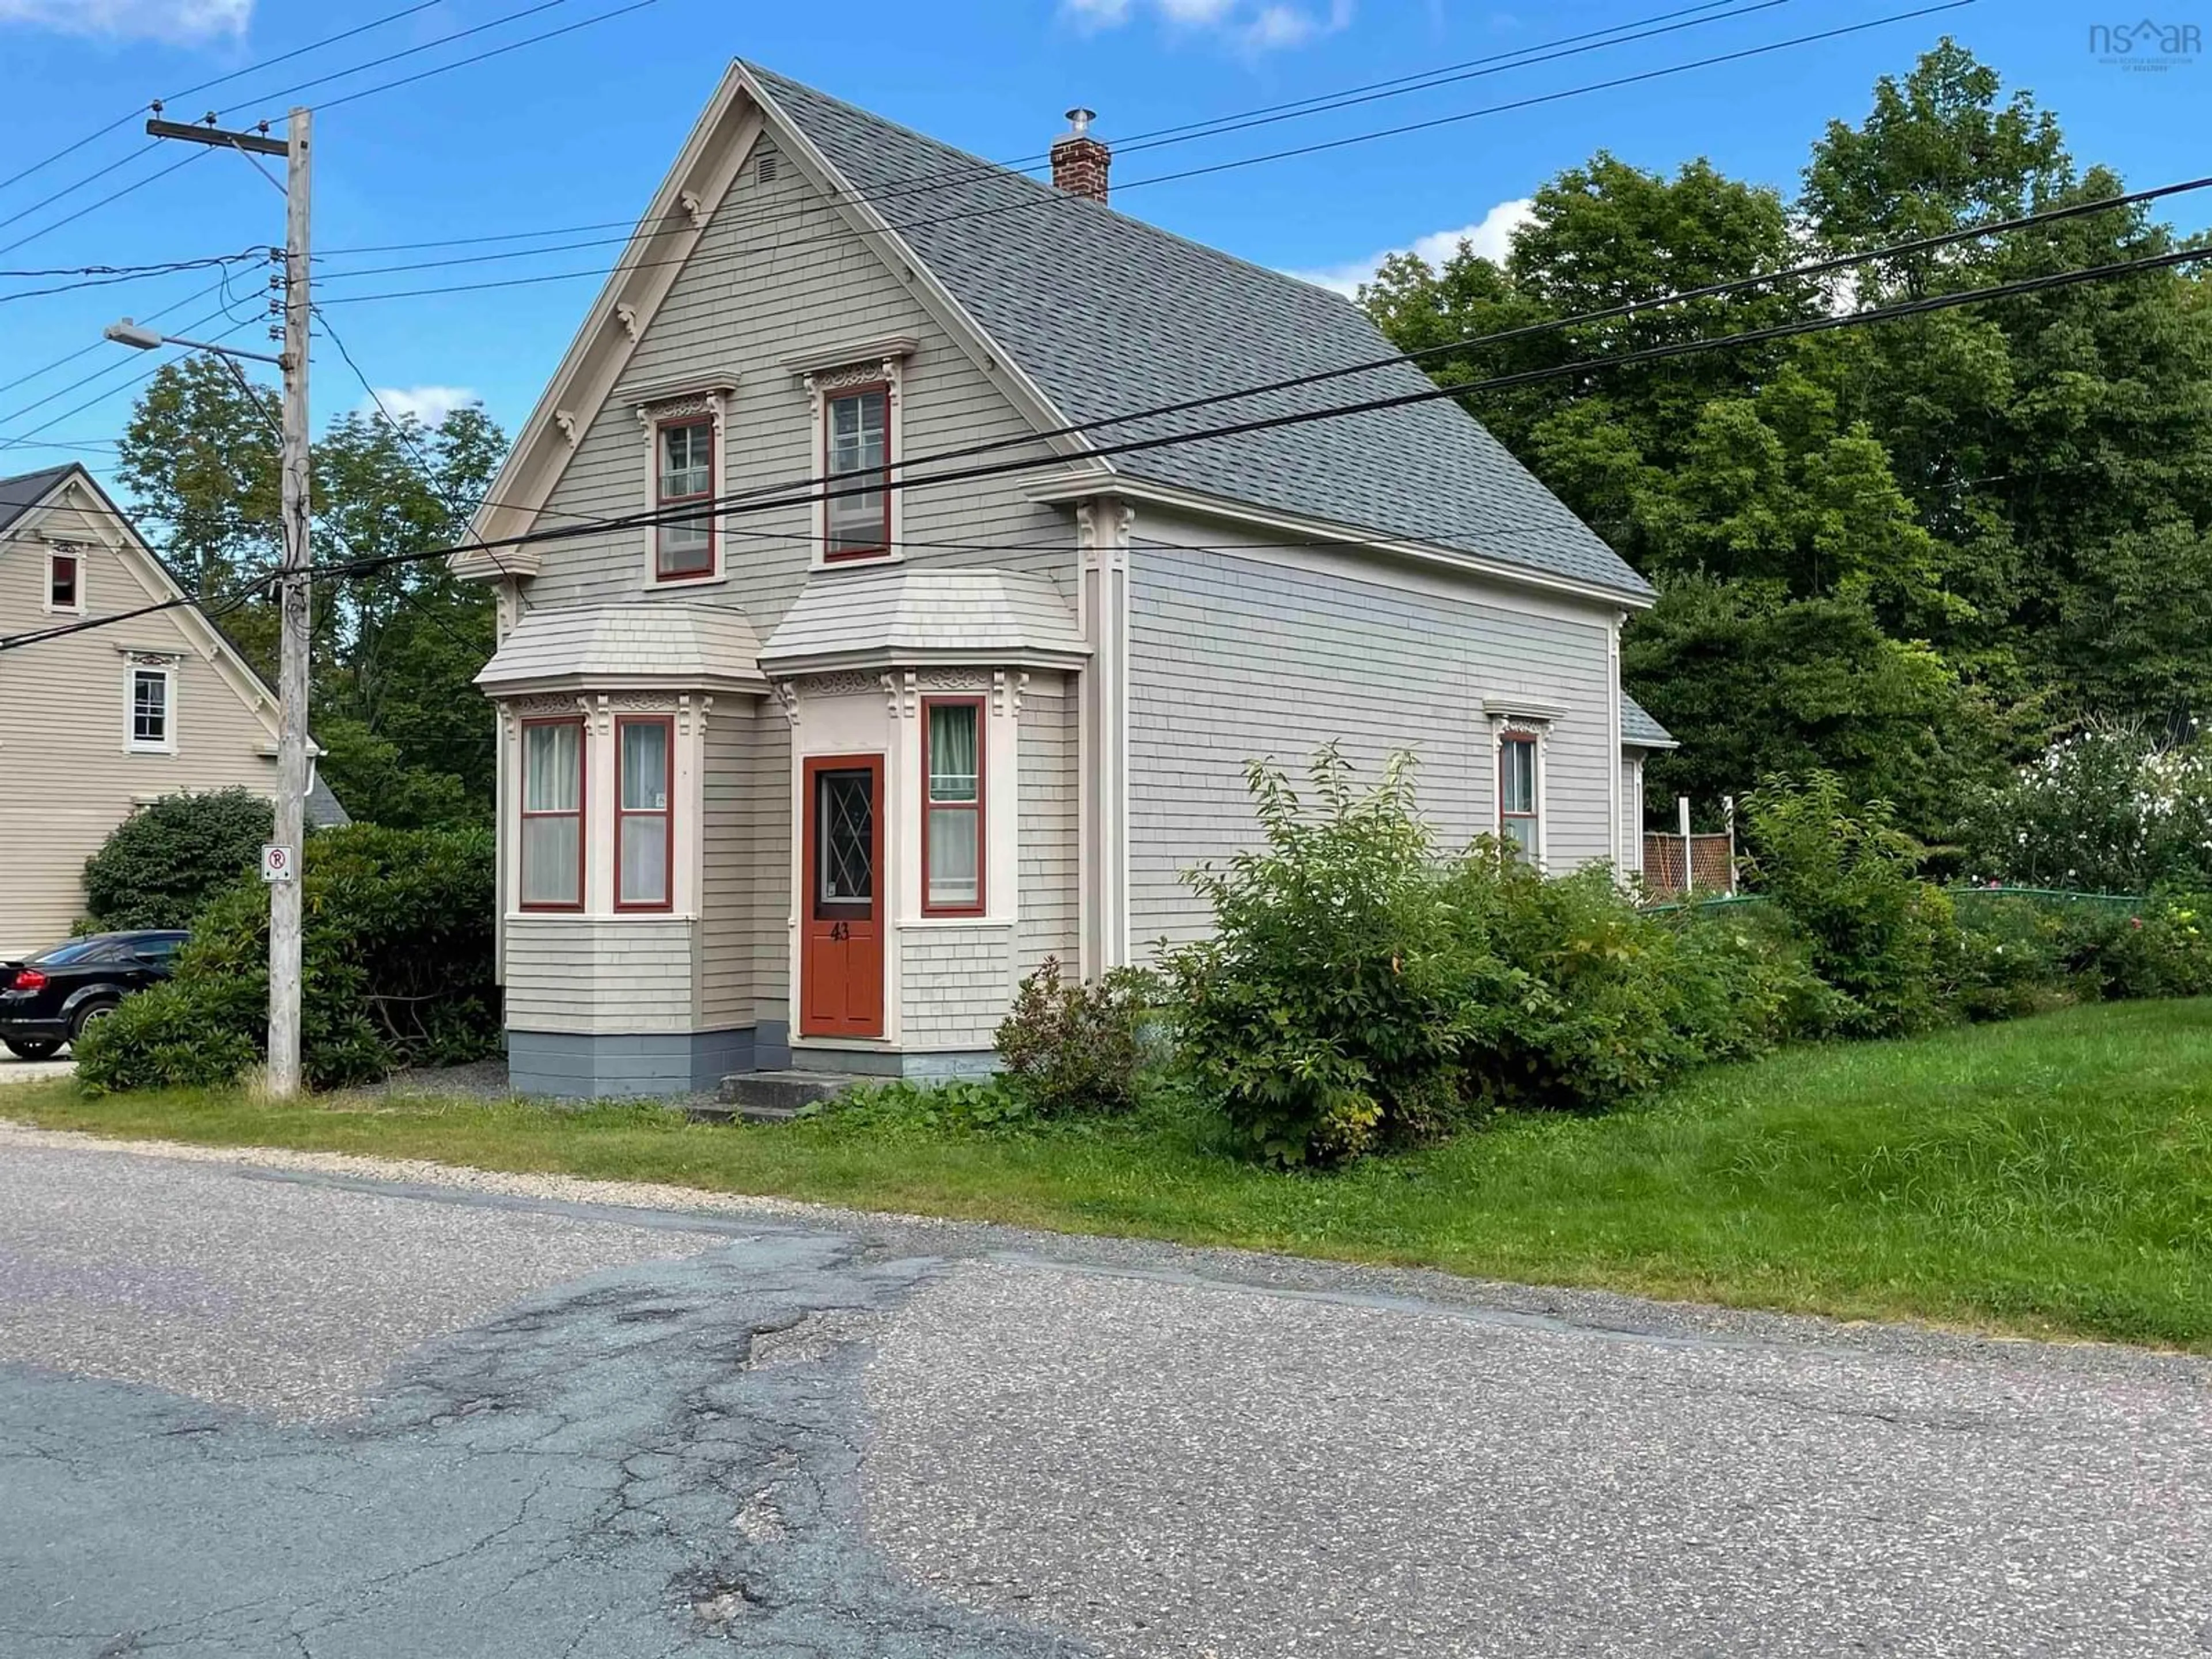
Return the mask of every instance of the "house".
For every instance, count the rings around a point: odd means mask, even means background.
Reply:
[[[1449,835],[1503,834],[1547,869],[1640,858],[1640,763],[1668,736],[1619,690],[1619,629],[1651,589],[1455,404],[1438,400],[1301,422],[1298,415],[1428,388],[1403,362],[1185,412],[1073,431],[1106,418],[1393,356],[1369,320],[1342,297],[1158,230],[1108,206],[1110,155],[1077,111],[1044,185],[741,61],[728,70],[572,343],[453,564],[496,587],[501,645],[480,678],[501,721],[501,973],[516,1086],[557,1095],[671,1092],[766,1068],[939,1077],[983,1068],[1015,984],[1048,955],[1095,975],[1202,926],[1181,872],[1253,839],[1244,763],[1267,755],[1294,767],[1330,738],[1369,765],[1401,745],[1419,751],[1423,805]],[[1268,427],[1109,453],[1127,441],[1267,419]]]
[[[0,653],[0,957],[18,956],[61,942],[85,909],[81,878],[85,862],[134,810],[163,795],[238,787],[274,793],[277,727],[275,698],[222,634],[195,605],[116,504],[82,465],[73,463],[0,480],[0,640],[121,618]],[[308,801],[310,823],[343,823],[343,809],[319,782]]]

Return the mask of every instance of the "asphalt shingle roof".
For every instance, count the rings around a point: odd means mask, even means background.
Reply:
[[[1623,690],[1620,696],[1621,710],[1621,735],[1624,744],[1643,747],[1674,747],[1678,743],[1662,725]]]
[[[0,532],[4,530],[46,495],[53,487],[76,468],[75,463],[68,464],[0,479]]]
[[[1236,258],[957,150],[748,63],[754,82],[916,252],[958,301],[1074,422],[1392,356],[1394,349],[1359,308],[1340,295]],[[1133,477],[1452,548],[1642,597],[1650,587],[1454,401],[1440,400],[1124,454],[1114,463]],[[1101,444],[1303,411],[1429,388],[1418,367],[1398,364],[1175,416],[1116,425],[1091,434]]]

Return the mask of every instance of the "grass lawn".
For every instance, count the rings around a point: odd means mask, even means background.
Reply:
[[[1905,1042],[1800,1048],[1756,1064],[1708,1071],[1638,1107],[1601,1118],[1514,1117],[1451,1145],[1323,1177],[1270,1174],[1225,1157],[1209,1117],[988,1134],[841,1124],[833,1117],[775,1127],[702,1127],[639,1107],[575,1110],[428,1102],[272,1109],[218,1093],[85,1099],[68,1083],[0,1094],[0,1116],[100,1134],[398,1155],[501,1170],[652,1180],[866,1207],[1443,1268],[1469,1274],[1854,1316],[1908,1317],[2039,1334],[2083,1335],[2212,1351],[2212,1000],[2102,1006]]]

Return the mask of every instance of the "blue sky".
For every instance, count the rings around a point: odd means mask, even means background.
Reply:
[[[367,374],[404,407],[478,398],[510,432],[522,421],[598,288],[592,279],[343,305],[345,295],[590,268],[613,252],[593,248],[347,282],[343,269],[531,246],[524,242],[377,255],[345,249],[626,221],[639,212],[732,55],[744,55],[988,157],[1030,159],[1050,143],[1072,103],[1092,106],[1109,140],[1526,48],[1678,10],[1689,0],[992,0],[957,6],[884,0],[779,5],[769,0],[648,0],[621,15],[319,113],[314,211],[322,299]],[[1464,229],[1492,247],[1539,182],[1601,147],[1652,168],[1705,155],[1729,174],[1790,188],[1826,118],[1863,117],[1872,84],[1949,32],[2060,113],[2077,160],[2110,163],[2136,185],[2202,171],[2188,140],[2212,81],[2212,52],[2151,74],[2102,61],[2089,38],[2103,11],[2074,0],[1994,0],[1755,58],[1197,179],[1142,185],[1146,177],[1528,98],[1904,11],[1931,0],[1779,0],[1756,13],[1345,110],[1128,155],[1115,168],[1115,205],[1258,262],[1349,283],[1389,248],[1447,246]],[[0,106],[9,112],[0,179],[142,104],[399,10],[402,0],[0,0]],[[148,153],[134,121],[0,192],[3,270],[213,257],[282,238],[282,199],[243,158],[170,146]],[[173,307],[162,326],[198,322],[221,302],[204,269],[0,305],[0,474],[76,457],[100,468],[151,359],[96,342],[106,322]],[[292,82],[426,46],[298,95],[313,103],[609,13],[635,0],[435,0],[409,16],[176,103],[172,118],[280,116]],[[319,418],[363,402],[346,364],[324,347],[313,371]],[[252,296],[235,306],[236,344],[264,345]],[[537,3],[542,10],[446,46],[433,43]],[[101,207],[94,203],[196,153],[200,158]],[[231,293],[253,296],[266,269],[242,265]],[[115,162],[114,170],[40,208],[40,200]],[[48,283],[5,276],[0,296]],[[2198,228],[2206,210],[2185,203],[2180,222]]]

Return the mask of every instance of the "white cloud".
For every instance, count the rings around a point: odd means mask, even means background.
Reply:
[[[1211,33],[1246,52],[1260,52],[1297,46],[1350,26],[1356,0],[1329,0],[1325,8],[1295,3],[1293,0],[1062,0],[1063,14],[1087,30],[1110,28],[1127,24],[1141,8],[1153,15],[1170,30],[1185,33]]]
[[[409,387],[379,387],[374,398],[364,398],[358,411],[370,416],[377,412],[379,402],[395,421],[411,414],[427,427],[436,428],[455,410],[481,404],[482,398],[474,390],[465,387],[427,385]]]
[[[1411,252],[1435,267],[1451,258],[1463,240],[1479,255],[1501,262],[1510,252],[1512,233],[1533,217],[1532,199],[1519,198],[1496,204],[1477,223],[1423,235],[1407,246],[1381,250],[1366,258],[1332,266],[1291,272],[1302,279],[1356,298],[1359,285],[1372,280],[1383,260],[1395,252]]]
[[[0,0],[0,25],[15,23],[76,35],[118,39],[145,39],[181,43],[195,43],[225,37],[243,37],[250,20],[255,0]]]

